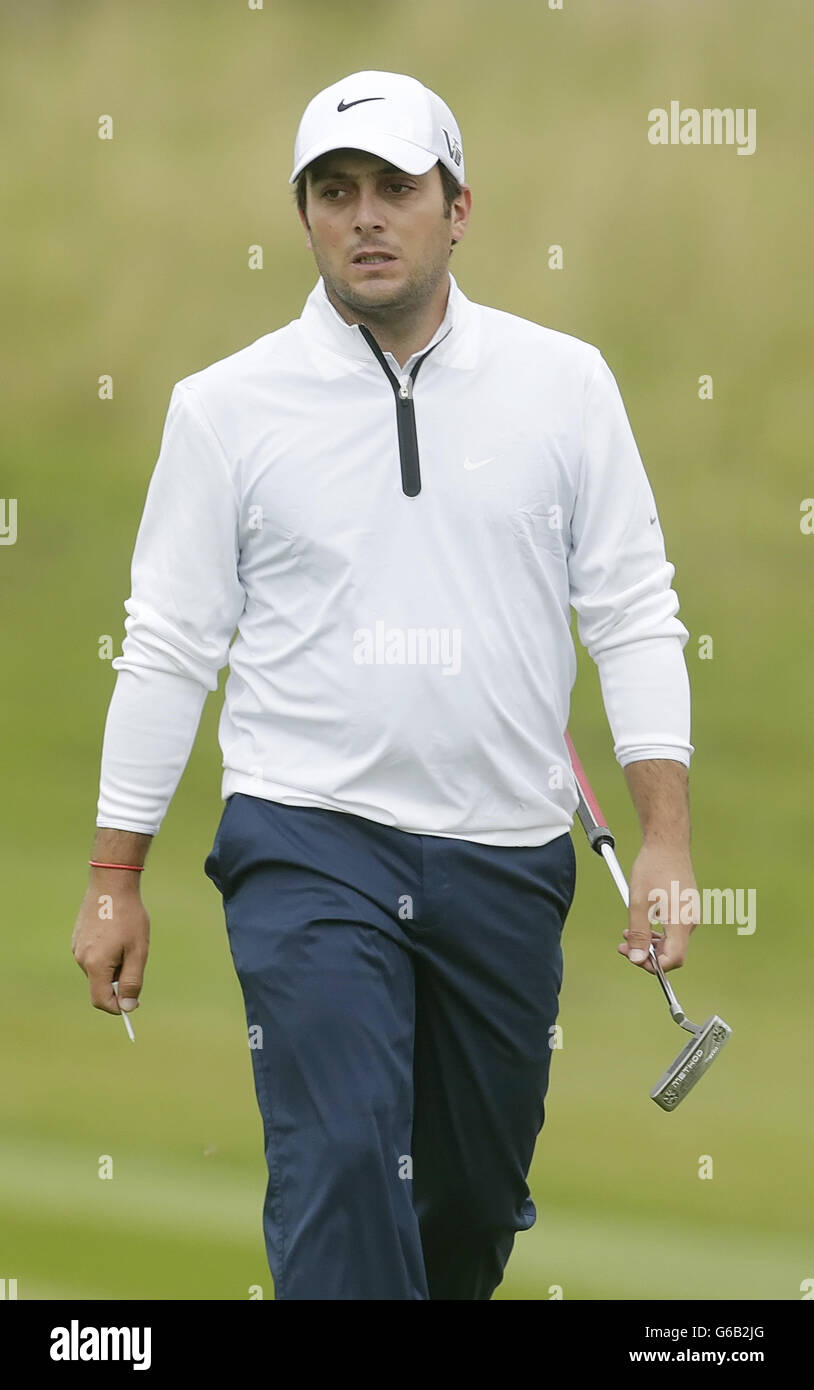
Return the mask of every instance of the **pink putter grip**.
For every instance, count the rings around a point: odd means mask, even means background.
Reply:
[[[586,775],[567,730],[564,735],[575,776],[583,797],[591,812],[598,826],[605,826],[606,822],[598,802],[591,788]]]

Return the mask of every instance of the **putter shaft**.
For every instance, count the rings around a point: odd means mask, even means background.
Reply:
[[[650,1098],[664,1110],[669,1112],[676,1108],[709,1067],[731,1035],[732,1030],[719,1015],[714,1015],[702,1025],[696,1025],[687,1018],[663,972],[652,938],[649,953],[659,982],[668,1002],[673,1020],[694,1035],[650,1092]],[[615,855],[615,839],[604,820],[603,815],[569,735],[566,729],[565,737],[578,792],[577,814],[592,849],[604,858],[625,905],[629,909],[629,887]]]
[[[669,1004],[671,1015],[677,1023],[691,1033],[696,1034],[700,1031],[699,1025],[694,1024],[688,1019],[663,971],[654,946],[651,940],[649,951],[660,984]],[[625,905],[629,909],[629,889],[613,848],[606,842],[601,844],[601,852],[607,863]]]

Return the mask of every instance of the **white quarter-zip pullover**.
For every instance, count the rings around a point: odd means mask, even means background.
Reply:
[[[683,650],[690,634],[681,622],[653,494],[613,374],[594,345],[466,298],[451,274],[446,316],[430,342],[401,367],[364,327],[343,320],[318,279],[299,318],[175,385],[133,553],[125,636],[105,727],[97,824],[156,835],[187,762],[206,698],[230,664],[218,734],[223,757],[222,798],[241,792],[291,805],[330,808],[409,831],[508,846],[541,845],[569,830],[578,799],[564,739],[576,667],[569,608],[576,610],[579,637],[596,663],[618,763],[664,757],[690,765],[690,690]]]

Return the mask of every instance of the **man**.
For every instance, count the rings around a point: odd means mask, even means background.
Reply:
[[[580,638],[598,664],[615,749],[642,822],[643,843],[631,873],[631,918],[619,951],[648,971],[650,891],[695,886],[688,843],[689,686],[683,652],[686,639],[652,493],[613,376],[595,346],[467,299],[448,270],[452,247],[466,235],[471,206],[460,130],[447,104],[409,75],[364,71],[345,78],[310,101],[297,131],[292,176],[307,242],[321,274],[298,319],[175,385],[136,544],[123,652],[107,720],[92,876],[73,941],[96,1007],[111,1013],[137,1006],[147,951],[148,920],[138,895],[139,871],[186,764],[207,692],[230,662],[220,730],[225,808],[204,870],[222,892],[230,945],[244,997],[269,1174],[263,1224],[277,1299],[491,1299],[517,1234],[537,1217],[526,1181],[543,1113],[562,971],[561,931],[575,891],[575,855],[569,832],[578,798],[563,738],[576,666],[568,619],[576,608]],[[656,939],[665,971],[683,964],[691,926],[670,923]],[[98,922],[99,894],[117,895],[113,921]]]

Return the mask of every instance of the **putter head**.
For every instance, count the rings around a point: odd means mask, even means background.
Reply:
[[[675,1109],[710,1066],[731,1035],[732,1029],[717,1015],[713,1015],[702,1025],[668,1068],[650,1093],[651,1098],[664,1110],[671,1111]]]

